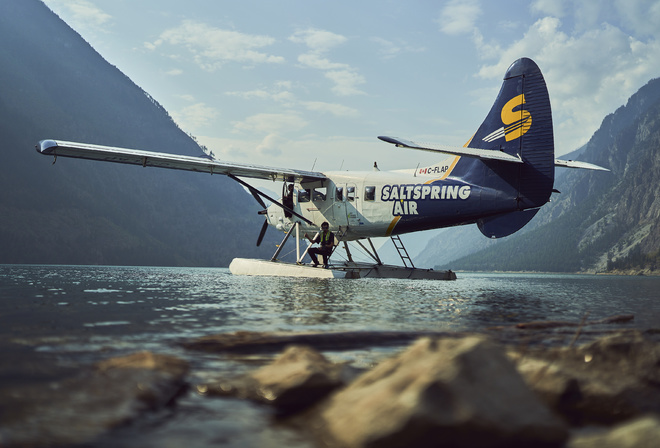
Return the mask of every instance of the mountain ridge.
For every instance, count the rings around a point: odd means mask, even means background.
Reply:
[[[205,155],[197,144],[177,126],[164,108],[120,71],[106,61],[73,30],[38,0],[7,0],[0,3],[0,60],[4,61],[0,69],[0,127],[3,137],[3,169],[0,175],[0,263],[93,264],[185,266],[227,266],[234,256],[270,256],[275,240],[269,235],[260,249],[254,245],[262,222],[256,216],[259,206],[242,187],[224,176],[212,176],[72,159],[53,160],[38,154],[33,148],[40,139],[50,138],[200,156]]]

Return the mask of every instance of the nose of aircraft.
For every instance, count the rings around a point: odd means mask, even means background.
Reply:
[[[275,204],[271,204],[267,209],[263,211],[266,215],[266,218],[269,224],[281,230],[283,229],[284,213],[283,209]]]

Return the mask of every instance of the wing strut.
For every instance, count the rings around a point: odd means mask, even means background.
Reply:
[[[310,225],[314,225],[314,223],[296,212],[288,207],[285,206],[276,200],[272,198],[264,193],[256,189],[244,181],[235,176],[231,174],[227,174],[230,178],[236,181],[247,188],[254,197],[261,196],[275,204],[285,210],[291,213],[295,216],[301,219]],[[258,201],[262,204],[263,204],[263,201]]]

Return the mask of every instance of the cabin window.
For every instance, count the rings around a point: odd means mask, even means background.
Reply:
[[[347,200],[351,202],[355,200],[356,196],[355,195],[355,188],[354,186],[350,186],[348,187],[347,188]]]
[[[343,201],[344,199],[344,188],[342,187],[336,187],[335,194],[335,200],[338,201]]]
[[[306,189],[302,190],[298,190],[297,196],[298,200],[298,203],[307,202],[311,201],[310,200],[310,191],[309,189]]]
[[[316,202],[317,201],[325,201],[327,196],[327,188],[325,187],[321,187],[319,188],[315,188],[313,191],[312,200]]]
[[[365,189],[365,201],[374,201],[375,199],[375,195],[376,187],[374,186],[366,186]]]

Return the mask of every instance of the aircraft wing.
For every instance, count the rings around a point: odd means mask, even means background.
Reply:
[[[202,172],[207,173],[279,181],[306,181],[323,180],[327,177],[319,172],[277,168],[246,164],[219,161],[210,158],[189,156],[122,148],[56,140],[43,140],[35,147],[40,154],[48,155],[96,160],[136,165]]]
[[[407,140],[392,137],[380,136],[378,138],[383,141],[396,145],[398,147],[402,147],[440,153],[477,158],[482,159],[503,161],[517,163],[524,163],[520,157],[513,156],[501,151],[490,150],[477,148],[459,147],[444,145],[439,145],[419,144],[415,142]]]

